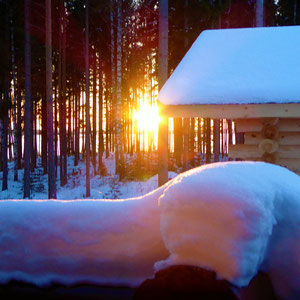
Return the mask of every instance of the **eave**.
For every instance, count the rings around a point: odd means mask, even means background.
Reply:
[[[177,118],[183,117],[184,118],[194,118],[199,117],[203,118],[228,119],[268,118],[276,117],[283,118],[300,118],[300,103],[290,103],[276,104],[272,103],[268,104],[209,104],[177,105],[164,105],[159,102],[159,111],[162,116]]]

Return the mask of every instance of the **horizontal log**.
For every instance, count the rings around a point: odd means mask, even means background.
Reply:
[[[228,157],[231,158],[247,159],[256,158],[261,159],[262,155],[259,151],[258,146],[259,145],[257,145],[236,144],[238,145],[229,145]],[[296,145],[280,145],[277,152],[279,159],[286,158],[300,158],[300,146]]]
[[[300,172],[300,159],[292,158],[288,159],[288,158],[284,159],[279,159],[277,163],[277,164],[290,169],[297,172]]]
[[[237,119],[239,120],[235,120],[236,131],[239,132],[261,132],[262,129],[265,124],[266,120],[262,119]],[[283,119],[279,119],[278,123],[276,125],[278,128],[279,132],[300,132],[300,119],[298,118],[292,118],[288,119],[284,118]]]
[[[288,158],[290,159],[279,159],[273,164],[279,165],[283,167],[285,167],[294,172],[298,174],[300,174],[300,159],[292,158]],[[263,161],[262,158],[256,157],[249,158],[251,157],[247,158],[248,161]]]
[[[280,132],[278,136],[278,140],[277,140],[280,145],[300,145],[300,132]],[[244,134],[244,143],[250,145],[258,145],[263,139],[263,138],[260,132],[248,132]]]
[[[294,145],[281,145],[280,147],[279,145],[278,153],[280,158],[300,158],[300,146]]]
[[[159,103],[159,113],[168,117],[172,117],[176,118],[178,117],[191,118],[200,117],[207,118],[226,119],[270,118],[290,118],[299,118],[300,114],[300,103],[290,104],[228,104],[224,105],[220,104],[198,104],[192,105],[164,105]]]
[[[243,159],[248,160],[246,159],[258,158],[259,161],[261,159],[261,155],[258,150],[258,145],[250,145],[240,144],[232,145],[234,144],[229,144],[228,147],[228,157],[234,159],[234,158]]]

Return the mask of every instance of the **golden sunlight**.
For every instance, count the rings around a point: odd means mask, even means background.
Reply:
[[[159,114],[157,105],[152,106],[147,103],[141,103],[140,107],[138,111],[133,110],[133,119],[137,121],[137,125],[138,129],[143,130],[150,132],[155,132],[158,130],[159,118]]]

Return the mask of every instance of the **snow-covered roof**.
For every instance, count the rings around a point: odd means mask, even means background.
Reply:
[[[248,28],[236,29],[209,30],[202,32],[165,84],[159,94],[159,100],[162,104],[169,105],[200,104],[251,104],[280,103],[300,103],[300,26],[286,26],[282,27]]]

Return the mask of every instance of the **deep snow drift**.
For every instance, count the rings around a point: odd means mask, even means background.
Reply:
[[[300,177],[285,168],[269,164],[256,162],[229,162],[212,164],[200,167],[179,175],[164,186],[145,196],[123,200],[32,201],[0,201],[0,280],[3,284],[11,279],[22,280],[44,285],[54,281],[69,284],[84,282],[104,284],[137,286],[145,279],[153,275],[153,264],[157,270],[170,265],[183,264],[192,265],[214,270],[220,278],[224,278],[239,286],[245,286],[259,270],[265,270],[270,274],[277,292],[286,299],[299,299],[300,290]]]
[[[229,162],[212,164],[200,167],[179,175],[166,188],[159,200],[162,209],[161,216],[161,233],[165,244],[170,253],[169,259],[156,263],[156,269],[161,269],[171,265],[185,264],[202,267],[216,271],[218,276],[226,279],[239,286],[246,286],[260,269],[267,271],[270,275],[274,283],[276,291],[285,298],[294,299],[300,296],[300,177],[294,173],[282,167],[264,163],[252,162]]]

